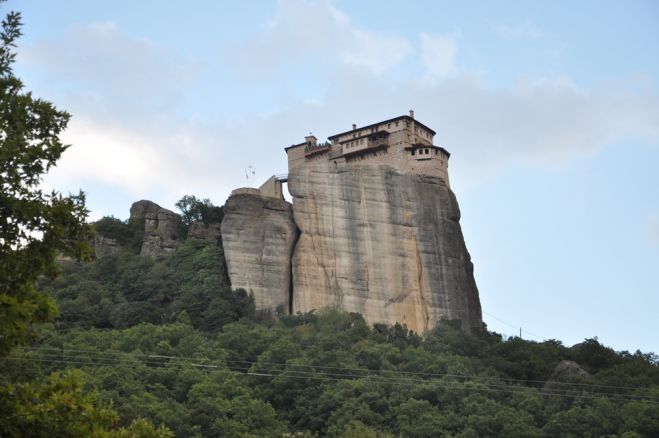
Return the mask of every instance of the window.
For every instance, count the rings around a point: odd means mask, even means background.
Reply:
[[[387,126],[387,128],[391,128],[391,123],[388,123]]]
[[[397,127],[399,126],[399,122],[397,120],[395,123],[396,128]]]
[[[411,150],[411,155],[414,156],[416,151],[415,150]]]

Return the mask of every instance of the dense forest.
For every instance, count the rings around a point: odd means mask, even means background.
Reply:
[[[365,437],[395,436],[418,437],[455,436],[656,436],[659,432],[659,366],[655,354],[615,352],[592,338],[569,348],[557,341],[533,342],[515,337],[506,339],[485,329],[467,335],[451,321],[444,321],[429,333],[418,335],[401,326],[368,326],[360,315],[331,310],[274,317],[255,314],[252,298],[243,290],[232,290],[226,276],[221,246],[190,240],[167,256],[156,258],[137,256],[129,225],[108,217],[99,223],[103,230],[111,222],[115,233],[126,235],[124,251],[89,263],[61,261],[61,274],[53,280],[42,279],[39,288],[55,297],[61,313],[53,323],[43,327],[39,339],[2,360],[3,378],[13,382],[46,381],[54,375],[63,380],[73,372],[98,407],[112,408],[118,416],[117,427],[127,427],[146,418],[154,424],[148,431],[166,436],[166,428],[176,436],[342,436]],[[554,370],[563,361],[575,361],[581,368],[563,375]]]

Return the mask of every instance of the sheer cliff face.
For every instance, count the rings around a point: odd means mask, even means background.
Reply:
[[[461,319],[466,330],[481,323],[481,309],[469,254],[466,248],[459,223],[460,213],[455,197],[442,178],[404,173],[384,164],[363,165],[350,163],[335,163],[328,160],[316,160],[289,170],[289,190],[293,197],[294,221],[301,232],[292,259],[293,291],[293,311],[306,311],[331,306],[362,314],[368,322],[393,324],[399,322],[420,333],[429,329],[440,319]]]
[[[225,205],[225,215],[221,225],[222,240],[228,272],[233,288],[242,288],[254,294],[256,311],[282,312],[288,313],[291,280],[290,275],[290,264],[292,251],[297,235],[290,204],[279,199],[252,194],[237,194],[230,196]]]

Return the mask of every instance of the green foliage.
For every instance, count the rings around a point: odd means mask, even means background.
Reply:
[[[168,438],[173,436],[170,430],[163,426],[155,427],[151,422],[138,417],[126,428],[117,428],[119,417],[109,404],[101,402],[99,391],[86,389],[84,383],[90,377],[78,370],[71,371],[56,372],[48,376],[43,382],[37,381],[11,384],[0,386],[0,437],[42,437],[47,436],[70,437],[81,437],[86,436],[127,438],[136,437]]]
[[[21,18],[18,12],[9,12],[2,23],[0,53],[0,306],[0,355],[7,354],[11,348],[30,341],[35,335],[31,324],[47,321],[57,313],[51,300],[35,288],[36,279],[41,275],[54,276],[58,273],[55,259],[58,254],[81,258],[90,257],[90,248],[85,242],[92,233],[85,221],[86,214],[84,193],[66,197],[54,192],[45,194],[39,187],[42,176],[55,164],[67,147],[58,138],[70,119],[68,114],[55,108],[51,103],[35,98],[23,89],[23,83],[13,74],[12,66],[15,56],[13,49],[20,34]]]
[[[424,437],[431,436],[629,436],[654,437],[659,431],[659,370],[651,355],[616,353],[616,365],[605,367],[579,386],[559,385],[560,393],[546,393],[539,383],[511,378],[510,374],[529,376],[539,372],[534,360],[522,360],[513,368],[511,362],[541,353],[557,363],[579,353],[579,345],[569,349],[553,341],[538,343],[486,333],[468,335],[446,323],[420,338],[401,327],[368,327],[361,316],[329,309],[318,312],[284,316],[268,327],[245,318],[224,324],[219,332],[204,332],[192,326],[188,310],[179,312],[176,324],[140,324],[119,331],[69,327],[66,331],[48,330],[39,345],[0,363],[10,381],[38,380],[34,373],[46,375],[69,368],[82,368],[97,389],[94,406],[108,406],[111,401],[118,416],[116,427],[126,429],[143,417],[172,430],[176,436],[326,436]],[[458,339],[463,339],[467,353],[456,353]],[[625,383],[609,387],[613,378]],[[65,277],[75,272],[65,269]]]
[[[56,298],[61,310],[61,316],[56,320],[58,327],[111,328],[127,328],[143,322],[158,324],[173,322],[184,312],[192,327],[209,332],[219,331],[225,325],[243,318],[251,318],[254,313],[254,300],[243,290],[234,291],[229,287],[224,268],[224,259],[221,247],[198,241],[187,241],[171,254],[157,259],[135,255],[128,252],[107,256],[88,264],[67,263],[63,265],[63,275],[53,280],[44,279],[41,283],[42,288]]]
[[[124,221],[117,219],[112,216],[107,216],[102,218],[93,224],[96,233],[104,237],[116,240],[119,245],[126,247],[135,254],[139,253],[140,246],[144,233],[144,219],[135,219]]]
[[[37,323],[48,322],[57,312],[52,298],[37,289],[37,281],[42,275],[52,280],[59,272],[57,256],[80,259],[91,258],[90,242],[94,229],[84,221],[87,215],[84,194],[64,196],[56,192],[44,193],[39,187],[43,175],[56,163],[67,148],[58,138],[70,119],[68,114],[24,91],[22,82],[12,74],[15,42],[20,35],[21,18],[19,13],[10,12],[3,21],[0,33],[0,338],[0,360],[5,362],[0,383],[0,437],[38,437],[47,436],[70,437],[92,436],[101,437],[172,437],[171,431],[139,418],[127,428],[117,428],[118,415],[108,404],[100,401],[98,392],[86,386],[87,376],[76,369],[43,375],[33,362],[22,363],[23,355],[4,357],[17,347],[35,339]],[[112,292],[82,279],[79,283],[63,281],[63,318],[82,326],[107,326]]]
[[[32,436],[36,437],[51,436],[56,430],[60,436],[91,436],[110,429],[118,420],[117,414],[107,407],[98,406],[98,393],[83,391],[82,381],[85,375],[77,370],[72,372],[55,373],[48,377],[44,383],[19,383],[0,387],[0,436]]]
[[[575,361],[584,365],[590,372],[597,372],[602,369],[607,368],[622,362],[621,358],[611,349],[600,344],[596,338],[592,339],[587,339],[573,348],[572,358],[573,357]]]
[[[209,198],[199,199],[192,195],[185,195],[174,205],[181,211],[183,223],[188,227],[195,222],[200,221],[207,225],[211,223],[219,223],[222,221],[224,214],[223,207],[214,206]]]

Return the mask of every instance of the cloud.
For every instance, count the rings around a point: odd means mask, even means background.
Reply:
[[[383,73],[390,68],[397,65],[406,57],[414,52],[412,45],[406,40],[399,37],[388,35],[381,35],[358,29],[352,29],[351,34],[352,42],[347,45],[352,46],[342,50],[342,58],[344,63],[357,66],[362,66],[370,69],[375,73],[379,74]]]
[[[112,22],[75,27],[61,37],[20,49],[21,63],[40,73],[43,80],[30,90],[72,112],[74,117],[63,139],[73,144],[48,180],[55,187],[75,191],[89,183],[101,184],[170,205],[186,192],[209,198],[221,204],[233,188],[245,185],[244,168],[252,164],[256,169],[255,184],[287,169],[283,147],[298,142],[311,130],[320,138],[348,129],[352,123],[364,125],[415,110],[418,119],[437,131],[436,143],[452,151],[451,178],[478,184],[511,165],[555,166],[594,152],[608,144],[631,137],[659,143],[659,96],[655,87],[640,78],[616,81],[591,89],[580,87],[567,77],[520,78],[515,88],[495,89],[456,67],[459,50],[456,35],[420,34],[418,49],[397,35],[384,35],[357,27],[329,2],[294,1],[279,2],[274,18],[238,49],[254,70],[277,66],[298,71],[306,65],[298,57],[325,59],[324,95],[292,97],[266,113],[259,113],[258,97],[237,94],[239,99],[253,99],[252,110],[227,117],[201,119],[182,107],[192,89],[201,94],[210,86],[195,75],[203,66],[177,52],[146,40],[127,36]],[[393,80],[383,73],[414,52],[426,70],[416,76]],[[230,98],[209,95],[206,100],[232,107]],[[263,79],[243,77],[247,84],[259,84]],[[427,75],[442,81],[425,80]]]
[[[283,0],[278,2],[274,16],[269,20],[260,32],[237,47],[233,52],[240,68],[258,74],[284,68],[304,69],[310,71],[330,68],[337,63],[363,67],[378,75],[396,65],[414,52],[413,46],[406,38],[371,31],[354,25],[347,16],[328,1]]]
[[[455,36],[451,35],[441,36],[430,35],[424,33],[420,34],[421,46],[421,55],[422,61],[427,73],[432,77],[441,78],[446,77],[455,70],[455,63],[458,51],[458,48]]]
[[[562,165],[580,157],[594,153],[604,146],[631,137],[659,144],[659,96],[656,89],[640,86],[633,81],[622,81],[594,89],[581,89],[565,78],[535,81],[523,80],[513,89],[492,89],[478,80],[465,75],[445,80],[439,84],[406,83],[393,88],[377,81],[357,80],[350,74],[336,83],[324,109],[328,116],[319,113],[318,118],[337,119],[333,113],[344,114],[346,105],[350,105],[352,117],[359,113],[361,120],[344,120],[341,126],[351,123],[365,124],[402,113],[411,108],[416,110],[417,118],[437,130],[436,143],[452,151],[452,176],[458,174],[462,180],[481,182],[511,165],[552,167]]]
[[[181,104],[185,97],[184,88],[192,82],[200,67],[198,62],[186,58],[174,50],[145,39],[128,36],[112,22],[103,22],[75,26],[64,32],[60,38],[23,46],[19,52],[19,61],[34,70],[46,71],[49,77],[43,81],[48,83],[48,90],[59,90],[60,96],[53,96],[76,106],[69,110],[104,116],[121,113],[134,115],[133,120],[147,113],[161,112]]]
[[[544,32],[535,24],[530,20],[528,19],[523,22],[516,25],[500,25],[494,26],[496,33],[500,36],[507,39],[537,39],[544,36]]]

